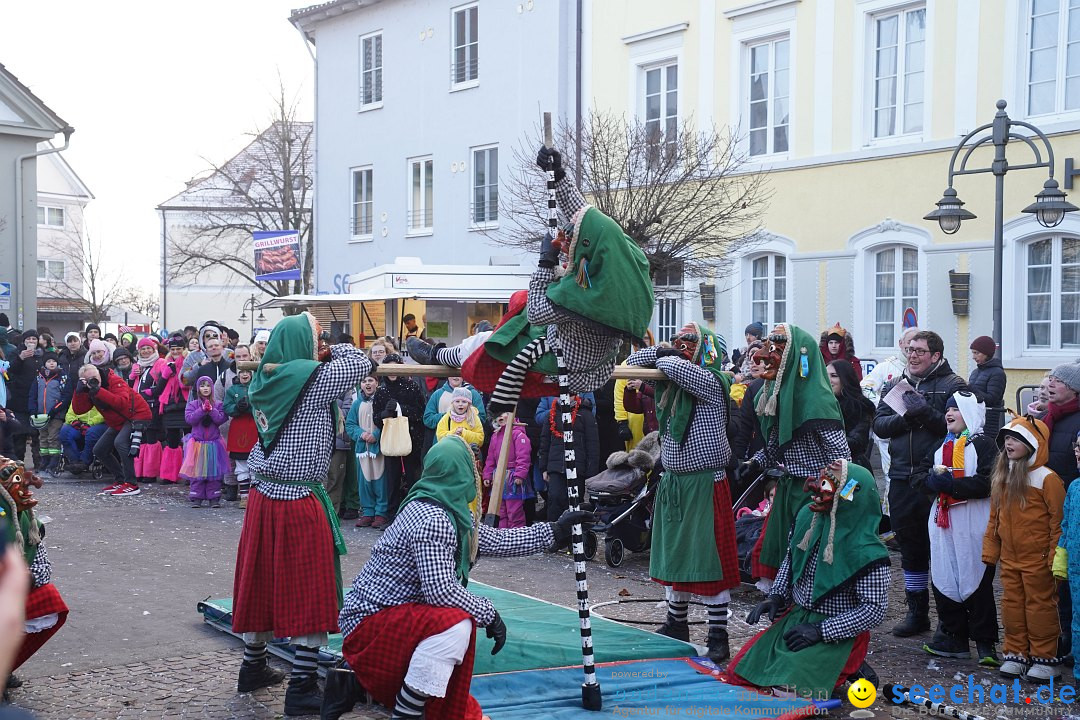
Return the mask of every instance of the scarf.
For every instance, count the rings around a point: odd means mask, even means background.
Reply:
[[[680,444],[684,439],[691,421],[696,401],[694,395],[671,380],[656,381],[656,415],[661,432]],[[720,383],[726,396],[730,397],[731,377],[722,370],[722,357],[726,352],[726,344],[722,336],[717,335],[699,324],[695,324],[699,340],[694,356],[690,361],[711,373]]]
[[[378,442],[368,443],[361,440],[356,446],[358,463],[365,479],[369,482],[379,481],[382,477],[384,472],[384,458],[379,451]],[[362,431],[374,434],[375,428],[372,398],[364,396],[361,400],[358,410],[358,424]]]
[[[140,356],[136,356],[136,361],[139,367],[144,368],[150,368],[158,361],[159,357],[156,354],[148,358],[143,358]]]
[[[449,412],[450,417],[453,422],[462,423],[466,421],[469,415],[469,410],[473,408],[470,407],[466,408],[465,412],[459,414],[454,411],[451,404],[451,408]]]
[[[969,430],[964,430],[958,437],[950,432],[947,436],[942,448],[942,463],[951,470],[954,478],[965,477],[964,471],[965,465],[965,451],[969,436]],[[962,504],[967,501],[957,501],[946,493],[940,493],[937,502],[938,508],[935,520],[937,526],[946,529],[950,527],[949,508],[953,505]]]
[[[249,397],[260,440],[267,455],[271,453],[283,429],[291,417],[297,403],[321,364],[317,359],[316,321],[309,312],[285,318],[275,326],[257,371],[250,384]],[[277,364],[271,373],[266,364]]]
[[[1046,415],[1042,419],[1048,429],[1052,432],[1055,421],[1080,411],[1080,396],[1063,405],[1059,405],[1052,403],[1048,403]]]
[[[446,512],[455,529],[457,537],[456,564],[456,573],[463,586],[467,585],[469,572],[476,559],[478,550],[478,537],[479,507],[474,501],[481,496],[481,482],[472,451],[463,438],[455,435],[447,435],[430,449],[425,457],[423,473],[402,502],[401,511],[412,501],[425,501],[439,506]]]

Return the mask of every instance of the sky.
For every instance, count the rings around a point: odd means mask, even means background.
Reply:
[[[64,157],[96,197],[87,208],[87,230],[104,247],[109,263],[138,287],[156,292],[159,282],[160,219],[154,208],[184,189],[186,181],[229,159],[250,141],[249,135],[267,126],[280,83],[298,104],[298,120],[313,120],[314,63],[304,40],[288,19],[291,10],[316,4],[318,0],[193,0],[177,3],[160,0],[48,0],[0,0],[0,62],[75,130]]]

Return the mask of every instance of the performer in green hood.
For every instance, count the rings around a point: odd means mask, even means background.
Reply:
[[[762,347],[755,353],[754,360],[766,381],[754,398],[746,398],[743,402],[753,402],[766,446],[752,458],[735,468],[739,486],[744,487],[765,469],[777,467],[784,472],[777,485],[773,506],[752,556],[752,573],[763,580],[758,585],[765,592],[784,557],[789,530],[800,508],[809,501],[809,494],[804,488],[805,478],[817,476],[821,468],[838,458],[850,460],[851,455],[840,409],[829,383],[825,364],[816,339],[798,326],[784,323],[778,325],[764,338]]]
[[[807,478],[805,488],[811,502],[800,509],[783,560],[769,596],[748,615],[747,622],[753,626],[766,613],[773,625],[753,637],[727,666],[727,682],[760,687],[780,687],[804,697],[828,700],[839,686],[854,676],[877,679],[872,669],[865,662],[871,629],[880,624],[886,616],[890,575],[889,553],[876,533],[881,515],[875,480],[868,470],[839,458],[821,470],[819,477]]]

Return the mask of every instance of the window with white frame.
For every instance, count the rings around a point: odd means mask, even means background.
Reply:
[[[433,228],[433,161],[431,157],[413,159],[409,161],[410,189],[408,199],[408,232],[413,234],[430,232]]]
[[[476,4],[454,9],[452,19],[452,85],[457,86],[470,86],[478,81],[478,6]]]
[[[383,50],[382,46],[383,38],[381,32],[361,37],[360,42],[360,109],[370,109],[381,106],[383,95]]]
[[[493,147],[473,149],[473,193],[471,217],[473,225],[480,226],[490,226],[498,222],[498,147]]]
[[[658,340],[668,340],[675,335],[682,325],[679,317],[683,298],[683,267],[681,262],[675,261],[665,269],[657,271],[654,280],[654,285],[656,289],[657,317],[657,332],[656,336]]]
[[[788,152],[789,146],[790,104],[790,40],[788,36],[783,36],[768,41],[747,45],[748,90],[746,112],[748,123],[749,152],[751,156],[765,155]]]
[[[352,170],[352,192],[351,235],[354,239],[368,239],[372,237],[373,229],[373,170],[370,166]]]
[[[37,223],[40,226],[57,227],[64,227],[65,223],[65,210],[60,207],[37,206]]]
[[[874,139],[920,133],[923,129],[924,111],[924,89],[926,42],[926,7],[918,6],[883,13],[873,16],[872,77],[872,96],[871,125]]]
[[[770,253],[753,258],[750,262],[751,286],[751,322],[760,322],[766,327],[771,327],[779,323],[787,322],[787,258],[783,255]]]
[[[1043,115],[1080,109],[1080,0],[1028,0],[1027,115]]]
[[[678,123],[678,64],[673,61],[656,66],[643,68],[642,106],[646,137],[649,147],[648,157],[652,160],[657,159],[659,150],[662,146],[668,152],[676,152],[679,134]]]
[[[1080,347],[1080,238],[1055,236],[1031,241],[1026,248],[1025,350],[1075,350]]]
[[[63,281],[65,278],[65,263],[61,260],[39,260],[37,262],[37,280],[46,282],[53,281]]]
[[[878,348],[892,347],[899,333],[903,314],[908,307],[918,313],[919,281],[919,251],[915,248],[903,246],[893,246],[874,251],[874,346]]]

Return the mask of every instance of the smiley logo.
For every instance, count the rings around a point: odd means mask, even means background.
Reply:
[[[848,699],[853,706],[860,709],[868,707],[873,704],[876,699],[877,692],[874,685],[863,677],[849,686],[848,693]]]

